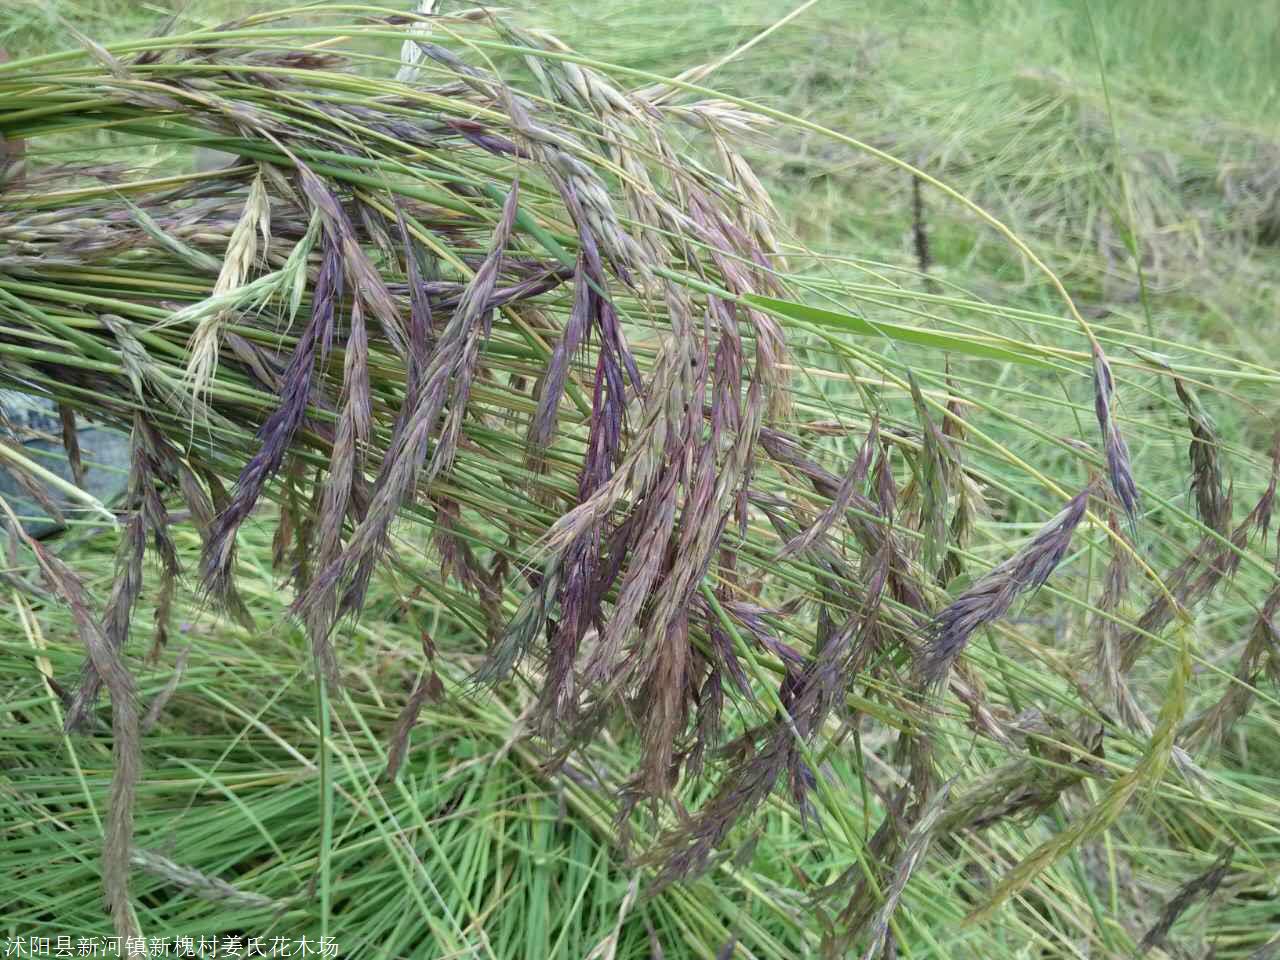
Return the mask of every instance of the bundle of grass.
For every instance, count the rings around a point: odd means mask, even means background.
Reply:
[[[1221,443],[1196,393],[1217,384],[1273,386],[1275,372],[1198,349],[1172,364],[1161,341],[1086,325],[1052,273],[1068,316],[1002,310],[960,293],[925,292],[878,274],[861,283],[834,278],[804,249],[780,258],[768,196],[732,143],[770,120],[826,131],[683,82],[642,75],[635,91],[549,37],[477,13],[396,15],[344,3],[201,29],[0,65],[0,132],[28,144],[26,179],[7,185],[0,225],[0,381],[132,432],[131,483],[109,587],[97,592],[67,552],[25,537],[10,516],[10,538],[44,580],[14,575],[14,589],[65,602],[88,656],[77,685],[60,683],[70,730],[95,730],[101,691],[109,693],[115,769],[102,865],[118,930],[138,932],[129,864],[183,877],[180,864],[138,852],[130,821],[144,725],[128,643],[154,562],[153,656],[164,657],[183,569],[177,506],[200,537],[199,588],[224,617],[258,630],[242,586],[262,552],[240,553],[261,520],[275,523],[270,553],[315,660],[322,739],[359,656],[337,640],[432,609],[454,639],[442,652],[422,626],[423,670],[390,730],[386,777],[394,783],[417,715],[462,665],[472,685],[521,690],[549,772],[617,797],[621,839],[659,888],[719,868],[780,787],[833,853],[802,879],[844,899],[799,939],[833,952],[890,950],[925,934],[895,916],[927,854],[988,870],[1001,855],[1020,862],[999,885],[967,880],[949,906],[994,910],[1114,824],[1140,789],[1220,835],[1230,809],[1253,817],[1238,843],[1263,864],[1270,802],[1193,760],[1189,748],[1218,743],[1245,713],[1273,648],[1276,576],[1265,553],[1276,472],[1263,456]],[[1255,621],[1228,693],[1188,725],[1197,645],[1191,619],[1229,587],[1240,596],[1213,610],[1223,627]],[[972,854],[993,825],[1084,800],[1072,823],[1030,849]],[[1138,453],[1165,465],[1191,425],[1193,483],[1135,465],[1124,435],[1136,416],[1147,431]],[[333,806],[342,800],[322,762],[321,926],[330,922]],[[1014,601],[1038,594],[1062,631],[1007,623]],[[616,738],[635,762],[593,779],[585,771]],[[1235,521],[1227,460],[1257,505]],[[1047,433],[1041,412],[1069,413],[1079,437]],[[197,149],[227,155],[222,167],[186,172]],[[1069,939],[1071,906],[1048,908],[1038,894],[1024,911],[1051,910]],[[1105,556],[1107,592],[1093,599],[1093,567]],[[1042,268],[1008,228],[967,204]],[[1101,943],[1141,936],[1099,924]],[[31,473],[30,459],[8,446],[5,461]],[[1233,806],[1206,799],[1200,781],[1232,797]],[[1200,517],[1177,504],[1189,485]]]

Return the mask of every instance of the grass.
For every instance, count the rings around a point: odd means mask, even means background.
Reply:
[[[727,207],[749,229],[775,231],[786,265],[729,293],[754,298],[786,335],[789,410],[771,410],[754,458],[759,499],[692,595],[687,708],[636,673],[605,711],[584,700],[590,735],[547,740],[549,652],[524,657],[509,681],[476,689],[541,588],[520,572],[557,554],[598,403],[590,388],[599,345],[573,362],[543,467],[522,462],[549,350],[569,322],[575,297],[564,285],[517,300],[530,310],[497,317],[453,459],[392,531],[395,557],[370,584],[361,615],[334,633],[343,685],[324,688],[323,623],[285,619],[295,592],[272,567],[276,529],[286,546],[321,499],[306,471],[336,467],[353,353],[347,318],[319,375],[330,402],[239,530],[231,581],[257,626],[240,626],[201,601],[194,573],[211,548],[193,524],[174,526],[173,636],[154,662],[128,657],[143,707],[161,706],[145,737],[133,814],[129,909],[146,934],[333,936],[350,956],[795,956],[893,947],[903,957],[1133,955],[1181,888],[1235,851],[1216,886],[1206,880],[1156,949],[1247,958],[1274,946],[1276,850],[1275,543],[1253,504],[1267,504],[1277,374],[1263,346],[1275,303],[1271,11],[1208,3],[1195,23],[1155,3],[1079,7],[1045,3],[816,5],[698,83],[776,110],[775,128],[724,142],[673,122],[653,142],[629,126],[619,152],[589,136],[592,108],[536,85],[505,38],[463,25],[459,54],[545,96],[616,203],[627,155],[653,172],[654,195],[668,196],[671,156],[733,176],[730,141],[755,168],[780,216],[755,195]],[[0,270],[3,376],[129,425],[130,370],[145,378],[145,412],[206,483],[236,480],[276,399],[224,345],[207,390],[217,443],[193,433],[183,386],[195,330],[238,334],[283,366],[322,299],[318,242],[267,181],[275,208],[262,250],[249,254],[251,179],[221,176],[204,231],[179,229],[158,186],[129,192],[178,245],[134,228],[148,259],[84,242],[120,204],[118,184],[63,179],[76,195],[17,194],[0,237],[21,260]],[[108,933],[99,890],[119,713],[101,707],[83,736],[60,733],[83,653],[74,619],[40,585],[25,547],[7,569],[14,613],[0,621],[8,725],[1,740],[6,934]],[[313,144],[293,145],[336,194],[412,210],[419,245],[441,230],[439,283],[466,284],[491,246],[513,167],[478,150],[406,158],[363,117],[348,123],[376,177]],[[611,4],[530,11],[625,89],[732,52],[778,20],[773,5]],[[0,72],[0,128],[34,137],[32,169],[58,161],[139,160],[149,177],[190,169],[192,140],[291,166],[277,151],[197,117],[160,126],[133,104],[129,132],[109,132],[90,109],[51,121],[7,120],[13,105],[75,103],[80,78],[105,72],[79,53],[44,65],[46,87]],[[996,216],[1062,280],[1109,359],[1116,386],[1108,423],[1126,438],[1142,508],[1132,543],[1094,413],[1099,385],[1088,340],[1048,278],[970,209],[926,185],[915,217],[911,176],[817,127],[829,127],[911,163]],[[512,249],[527,259],[578,248],[572,224],[537,165],[524,163]],[[367,353],[373,400],[367,479],[384,452],[404,393],[403,370],[369,309]],[[606,277],[643,378],[661,378],[670,307],[628,290]],[[84,535],[53,548],[101,599],[118,583],[117,537],[83,514]],[[356,84],[286,71],[339,103],[367,102],[399,44],[364,29]],[[811,669],[850,608],[872,618],[879,639],[850,652],[833,687]],[[701,310],[734,273],[697,239],[672,271]],[[260,313],[224,319],[209,294],[249,283],[263,252],[277,276]],[[16,56],[75,46],[44,12],[15,17],[3,42]],[[100,42],[146,35],[141,22],[92,2],[60,10]],[[667,791],[664,766],[694,747],[722,688],[721,750]],[[676,569],[663,567],[627,648],[643,651],[665,616]],[[136,633],[146,633],[165,594],[161,550],[131,611]],[[384,776],[406,702],[422,707],[398,778]],[[707,835],[725,852],[677,883],[667,880]],[[1045,524],[1091,480],[1095,495],[1066,527]],[[176,29],[210,26],[235,8],[204,4]],[[84,213],[77,246],[56,230],[70,203]],[[466,576],[504,562],[498,599]],[[330,548],[350,549],[359,523],[339,513]],[[932,700],[916,672],[937,673],[940,654],[950,680]],[[306,279],[293,325],[280,322],[300,269]],[[672,546],[697,524],[690,485]],[[708,96],[685,90],[670,99],[693,119]],[[487,189],[459,198],[440,186],[452,174]],[[394,283],[407,279],[394,253],[371,262]],[[269,92],[236,90],[256,110],[281,109]],[[897,578],[867,615],[881,570]],[[478,115],[504,130],[503,107],[487,103]],[[651,734],[686,709],[672,738]],[[629,207],[617,229],[642,229]],[[548,750],[571,749],[558,772]]]

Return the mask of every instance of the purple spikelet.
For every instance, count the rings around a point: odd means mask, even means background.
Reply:
[[[937,615],[931,627],[919,664],[920,675],[929,684],[940,684],[976,629],[1003,616],[1018,596],[1042,586],[1061,561],[1069,547],[1074,531],[1085,514],[1091,489],[1087,488],[1074,497],[1061,512],[1044,525],[1028,544],[963,593]]]
[[[1112,402],[1114,395],[1114,380],[1109,364],[1099,348],[1094,348],[1094,387],[1096,416],[1104,438],[1104,450],[1110,484],[1125,513],[1135,540],[1139,501],[1138,491],[1131,467],[1129,450],[1112,414]]]

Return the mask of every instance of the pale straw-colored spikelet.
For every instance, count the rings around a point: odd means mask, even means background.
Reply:
[[[240,218],[230,237],[220,272],[212,293],[212,298],[226,295],[242,286],[257,260],[260,234],[264,251],[270,244],[270,206],[260,172],[253,180]],[[191,395],[201,399],[207,394],[216,373],[222,330],[231,317],[232,310],[221,309],[201,319],[192,335],[187,373]]]

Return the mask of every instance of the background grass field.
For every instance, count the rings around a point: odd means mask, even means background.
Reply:
[[[350,957],[795,957],[815,954],[831,908],[810,900],[815,888],[847,876],[882,798],[868,796],[866,770],[892,784],[888,733],[851,739],[821,758],[833,795],[850,797],[848,822],[804,823],[781,795],[732,844],[738,852],[700,879],[644,896],[653,869],[629,863],[617,840],[610,797],[630,771],[636,746],[619,727],[549,778],[541,745],[522,720],[538,692],[514,683],[491,696],[466,682],[480,658],[445,605],[385,581],[342,644],[346,688],[320,711],[304,639],[286,620],[266,524],[251,524],[241,549],[242,589],[259,623],[279,626],[254,636],[205,610],[191,589],[180,597],[181,636],[138,676],[144,703],[177,684],[144,742],[146,775],[137,798],[135,893],[142,927],[154,935],[292,935],[319,930],[316,879],[323,864],[328,931]],[[1003,220],[1055,270],[1100,332],[1200,370],[1224,357],[1259,374],[1205,389],[1223,448],[1253,467],[1234,476],[1237,504],[1252,504],[1267,484],[1266,456],[1278,423],[1275,384],[1280,267],[1280,6],[1262,0],[1085,4],[1076,0],[969,0],[963,3],[820,0],[778,27],[792,7],[762,0],[691,5],[670,0],[570,0],[518,9],[519,22],[545,28],[591,59],[664,76],[735,54],[701,83],[831,128],[913,163]],[[1178,890],[1234,847],[1232,873],[1214,893],[1185,912],[1152,956],[1262,958],[1280,952],[1280,703],[1274,675],[1214,757],[1209,780],[1163,779],[1105,831],[1075,846],[1011,903],[980,923],[960,924],[1009,868],[1105,798],[1105,785],[1087,778],[1045,811],[946,839],[910,879],[893,931],[899,957],[1130,957]],[[963,313],[954,302],[985,303],[1034,343],[1055,343],[1065,329],[1053,287],[970,211],[897,169],[814,133],[756,134],[742,146],[777,203],[791,250],[821,284],[869,288],[858,308],[914,317]],[[0,935],[107,934],[96,861],[111,758],[106,735],[61,736],[61,705],[40,676],[73,677],[82,657],[66,617],[6,587],[0,624],[0,872]],[[144,34],[172,11],[165,5],[92,0],[23,5],[0,0],[0,43],[16,57],[75,47],[60,18],[101,42]],[[1191,714],[1212,702],[1248,640],[1259,584],[1274,578],[1263,562],[1187,630],[1194,661]],[[1167,385],[1152,380],[1123,413],[1147,485],[1186,516],[1186,426]],[[1093,415],[1084,393],[1065,397],[1047,383],[1008,382],[1008,404],[1028,403],[1037,429],[996,433],[994,441],[1055,477],[1073,470],[1066,438]],[[1100,537],[1087,543],[1085,604],[1071,606],[1049,590],[1021,615],[1030,644],[1063,662],[1089,643],[1103,571]],[[401,779],[383,784],[388,729],[419,679],[422,628],[438,647],[446,696],[423,709]],[[985,520],[974,553],[994,564],[1046,517],[1031,477],[1009,471],[1004,509]],[[976,653],[978,674],[1003,698],[1064,696],[994,636]],[[1172,641],[1137,668],[1133,681],[1156,715],[1180,656]],[[73,551],[104,593],[112,576],[113,537],[89,532]],[[815,345],[800,340],[797,356],[832,374],[813,388],[839,406],[853,389]],[[178,13],[179,24],[214,24],[259,5],[195,0]],[[1166,517],[1168,541],[1150,554],[1154,564],[1176,556],[1188,538]],[[315,789],[322,766],[333,784],[332,816],[323,818]],[[1120,770],[1138,763],[1144,745],[1133,741],[1106,758]],[[919,232],[928,236],[929,278],[920,277]],[[878,300],[884,283],[910,291],[894,304]],[[200,539],[187,529],[178,544],[194,558]],[[651,840],[638,817],[633,851]],[[320,716],[333,724],[321,747]]]

